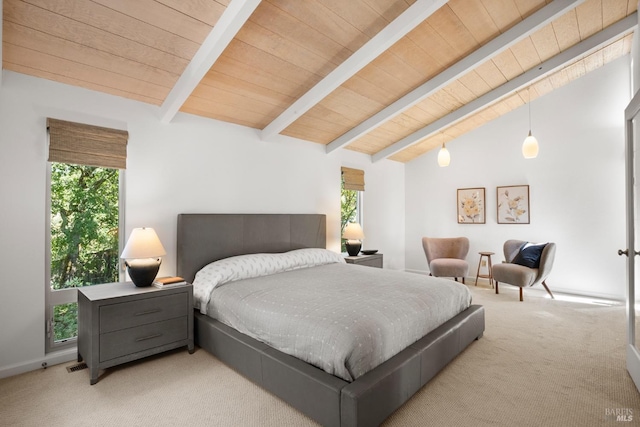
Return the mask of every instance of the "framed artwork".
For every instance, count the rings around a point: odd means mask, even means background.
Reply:
[[[497,187],[497,220],[498,224],[530,224],[530,210],[529,185],[519,185],[517,186],[507,186]]]
[[[481,188],[465,188],[457,190],[457,207],[458,223],[485,224],[485,187]]]

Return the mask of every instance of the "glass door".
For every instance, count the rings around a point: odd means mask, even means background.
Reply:
[[[640,328],[637,327],[637,320],[640,316],[637,310],[637,296],[640,296],[640,290],[636,276],[638,255],[636,244],[639,240],[636,235],[640,231],[640,227],[635,227],[638,222],[636,204],[640,189],[636,184],[636,172],[640,159],[637,154],[636,147],[640,138],[640,129],[638,120],[640,120],[640,93],[637,93],[633,98],[625,110],[626,134],[625,174],[627,246],[626,250],[619,250],[617,254],[626,256],[627,298],[627,324],[628,334],[627,357],[627,369],[635,384],[640,391],[640,352],[638,348]]]

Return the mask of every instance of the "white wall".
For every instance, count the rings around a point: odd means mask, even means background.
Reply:
[[[322,213],[327,215],[328,248],[339,251],[340,166],[365,169],[364,215],[365,247],[378,249],[384,254],[385,268],[404,269],[404,164],[387,161],[372,164],[369,156],[345,150],[326,155],[324,146],[283,137],[274,142],[261,141],[256,130],[179,113],[171,124],[159,124],[157,107],[133,101],[4,71],[0,95],[0,148],[3,152],[0,187],[4,207],[0,211],[0,266],[3,278],[0,287],[0,377],[36,368],[44,361],[50,363],[69,358],[69,352],[57,356],[44,354],[44,313],[46,186],[46,116],[129,130],[128,160],[126,174],[126,235],[133,227],[150,226],[155,228],[168,252],[159,274],[175,274],[175,248],[176,214],[183,212],[258,213]]]
[[[629,99],[629,57],[624,57],[532,103],[533,131],[540,142],[540,154],[536,160],[524,160],[519,151],[527,130],[527,107],[518,109],[448,144],[453,159],[448,169],[436,166],[437,149],[405,165],[389,161],[372,164],[367,156],[345,150],[326,155],[323,146],[282,137],[276,142],[261,142],[255,130],[179,113],[171,124],[159,124],[157,107],[5,71],[0,89],[0,147],[2,151],[0,189],[4,207],[0,211],[0,325],[0,377],[39,367],[43,361],[57,361],[54,355],[44,355],[44,312],[46,149],[45,119],[51,117],[125,129],[130,132],[126,178],[126,229],[152,225],[168,250],[160,274],[173,274],[175,267],[175,218],[179,212],[327,213],[329,249],[339,249],[339,166],[363,168],[367,174],[364,201],[364,246],[384,252],[386,268],[426,271],[427,267],[420,243],[420,236],[467,235],[471,240],[470,262],[475,273],[478,250],[491,250],[500,255],[503,241],[510,238],[559,243],[556,263],[548,284],[553,290],[618,298],[624,298],[624,260],[615,253],[624,246],[624,153],[623,110]],[[527,184],[531,186],[531,225],[496,225],[495,186]],[[483,225],[459,225],[456,221],[456,189],[480,186],[487,189],[487,223]]]
[[[554,241],[558,247],[553,271],[547,282],[552,290],[588,295],[623,299],[625,295],[625,260],[617,255],[617,249],[625,247],[624,152],[624,109],[630,99],[629,56],[626,56],[532,102],[532,129],[539,142],[540,152],[536,159],[525,160],[519,150],[528,131],[527,105],[515,110],[447,144],[452,158],[450,167],[440,168],[436,164],[437,150],[433,150],[406,165],[406,265],[409,270],[428,271],[420,240],[422,236],[468,236],[471,244],[468,260],[471,266],[469,275],[475,277],[480,251],[495,251],[494,263],[503,260],[502,245],[505,240],[513,238],[537,242]],[[496,218],[496,186],[530,184],[531,220],[529,225],[498,225]],[[486,187],[486,225],[456,224],[456,188]]]

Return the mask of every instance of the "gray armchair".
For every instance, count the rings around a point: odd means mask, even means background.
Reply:
[[[469,269],[469,265],[466,260],[469,249],[469,241],[467,237],[447,238],[435,238],[423,237],[422,242],[423,248],[429,265],[430,275],[438,277],[452,277],[457,281],[458,276],[462,278],[462,283],[465,283],[465,278]]]
[[[509,240],[504,243],[503,249],[506,262],[493,265],[492,274],[495,281],[495,291],[497,295],[499,292],[498,283],[500,282],[520,287],[520,301],[523,301],[523,288],[533,286],[539,283],[542,285],[552,298],[555,298],[547,285],[546,280],[550,273],[554,262],[556,247],[556,243],[547,243],[541,253],[539,263],[539,267],[535,268],[513,263],[521,248],[527,242],[520,240]]]

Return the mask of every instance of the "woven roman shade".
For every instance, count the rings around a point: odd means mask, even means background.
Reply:
[[[47,128],[49,132],[49,161],[54,162],[78,164],[90,166],[125,169],[126,163],[128,135],[127,131],[113,129],[47,118]]]
[[[364,191],[365,189],[364,174],[363,170],[341,167],[342,177],[345,189],[349,190]]]

